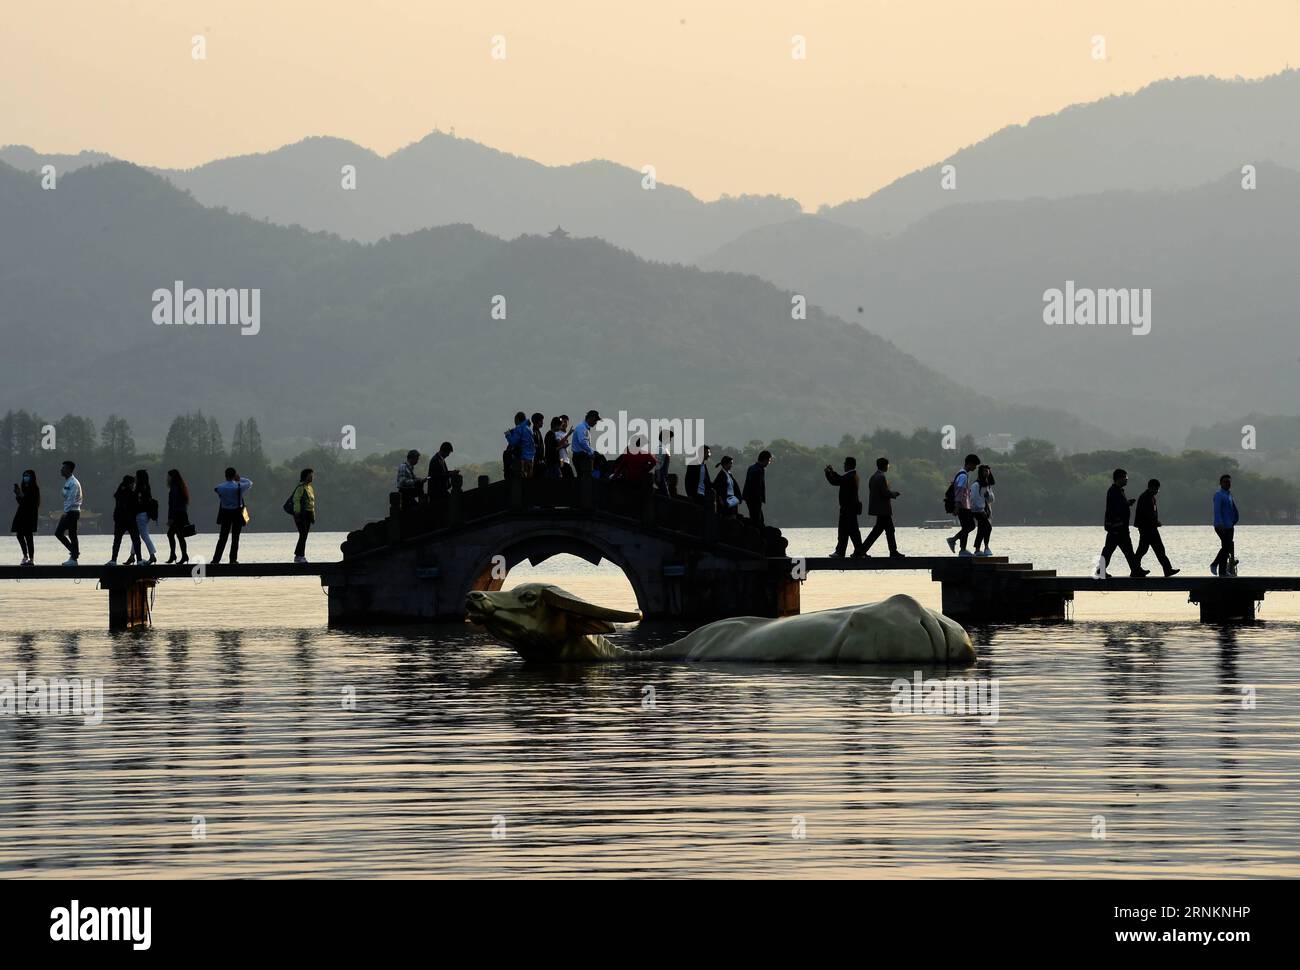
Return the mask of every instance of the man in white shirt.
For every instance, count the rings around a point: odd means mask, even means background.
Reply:
[[[79,557],[78,526],[83,500],[83,491],[80,483],[73,473],[76,467],[73,461],[63,461],[59,474],[65,479],[62,487],[63,511],[56,529],[56,538],[69,550],[70,558],[64,562],[64,566],[77,566]]]
[[[657,456],[657,463],[655,471],[655,488],[662,495],[669,495],[668,478],[674,434],[671,429],[660,430],[660,435]]]
[[[560,415],[561,423],[557,438],[561,443],[559,451],[562,478],[574,478],[572,445],[569,425],[570,419],[568,415]]]

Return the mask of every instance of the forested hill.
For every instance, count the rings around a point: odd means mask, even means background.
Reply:
[[[710,441],[785,436],[816,444],[870,427],[958,426],[960,431],[1046,437],[1070,448],[1104,445],[1113,439],[1065,412],[1003,404],[952,381],[883,339],[810,306],[805,319],[792,319],[791,294],[751,277],[648,262],[599,240],[526,236],[507,242],[465,226],[444,226],[367,245],[204,207],[159,177],[127,163],[109,163],[66,173],[53,191],[43,191],[36,176],[0,164],[0,339],[0,405],[54,414],[126,415],[140,440],[160,443],[173,414],[192,411],[255,417],[269,442],[331,441],[350,425],[363,453],[417,446],[428,452],[443,438],[454,439],[461,455],[482,460],[501,454],[501,433],[516,409],[580,415],[589,407],[641,416],[703,420]],[[170,291],[177,280],[187,288],[259,291],[259,330],[254,336],[234,326],[155,325],[155,290]]]

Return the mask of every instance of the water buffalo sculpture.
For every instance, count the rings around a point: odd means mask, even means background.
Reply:
[[[667,645],[648,650],[627,650],[604,637],[615,630],[614,624],[639,621],[640,613],[597,607],[551,584],[529,583],[508,590],[470,592],[466,604],[468,618],[516,650],[526,661],[551,662],[618,660],[757,661],[784,662],[965,664],[975,661],[976,653],[967,632],[956,622],[901,593],[879,603],[843,607],[782,618],[736,617],[712,622]]]

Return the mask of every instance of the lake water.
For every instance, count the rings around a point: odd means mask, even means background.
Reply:
[[[107,634],[107,596],[90,582],[0,582],[0,676],[103,678],[103,722],[88,726],[80,716],[0,716],[0,871],[6,875],[111,877],[416,876],[1286,876],[1300,875],[1300,730],[1300,598],[1269,593],[1258,625],[1205,627],[1184,594],[1079,594],[1072,623],[973,629],[981,660],[968,675],[998,686],[998,716],[894,713],[892,681],[913,671],[867,667],[651,664],[527,667],[507,648],[465,626],[330,632],[318,579],[160,582],[150,631]],[[1064,572],[1085,573],[1100,550],[1100,529],[1008,528],[994,531],[994,552]],[[940,594],[926,573],[814,574],[802,591],[804,610],[877,600],[902,590],[937,608]],[[630,586],[618,570],[566,558],[512,571],[507,584],[545,577],[596,603],[634,607]],[[1241,574],[1300,574],[1300,528],[1239,528]],[[1218,545],[1210,529],[1168,528],[1164,535],[1175,564],[1204,575]],[[287,559],[294,537],[249,533],[242,561]],[[833,530],[791,530],[791,555],[825,555],[834,544]],[[901,530],[904,552],[939,555],[944,532]],[[342,535],[320,534],[310,541],[312,558],[335,559]],[[659,628],[621,632],[625,641],[663,642],[680,632]],[[107,559],[107,537],[88,537],[83,560]],[[38,537],[43,562],[57,561],[52,538]]]

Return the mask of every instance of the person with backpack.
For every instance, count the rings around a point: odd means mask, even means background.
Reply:
[[[844,558],[849,541],[853,544],[852,558],[860,558],[864,553],[858,518],[863,510],[859,495],[859,478],[856,468],[856,458],[845,457],[843,474],[837,473],[831,465],[825,466],[824,471],[827,482],[838,489],[838,501],[839,511],[837,527],[837,544],[830,558]]]
[[[1215,531],[1220,540],[1221,547],[1210,568],[1212,575],[1223,577],[1236,576],[1238,561],[1235,557],[1234,531],[1239,519],[1239,514],[1231,490],[1231,475],[1223,474],[1220,479],[1220,488],[1213,497],[1213,522]]]
[[[242,496],[253,484],[249,479],[240,477],[234,467],[227,467],[224,474],[225,480],[213,489],[219,498],[217,523],[220,527],[219,539],[212,560],[213,564],[220,563],[228,538],[231,544],[230,563],[237,565],[240,534],[247,521],[248,515]]]
[[[149,533],[149,520],[157,521],[159,512],[158,503],[152,495],[148,472],[144,469],[138,469],[135,478],[136,524],[138,538],[135,543],[132,555],[126,564],[131,565],[138,557],[141,564],[153,565],[157,562],[156,547]],[[148,549],[151,558],[145,563],[140,546]]]
[[[960,524],[959,532],[946,540],[950,550],[962,557],[970,557],[974,554],[967,550],[968,537],[978,527],[971,506],[971,487],[974,481],[973,474],[981,463],[978,455],[968,454],[964,460],[963,470],[959,471],[950,484],[944,496],[944,511],[949,514],[956,514]],[[956,549],[960,542],[960,552]]]
[[[976,535],[974,545],[974,555],[978,557],[992,557],[989,546],[989,539],[991,535],[991,516],[994,499],[993,487],[994,481],[990,466],[982,464],[977,469],[975,480],[971,486],[971,511],[976,523]]]
[[[308,535],[316,517],[316,503],[313,484],[314,478],[314,469],[306,468],[300,471],[300,480],[283,507],[292,516],[298,533],[298,539],[294,552],[294,563],[306,563],[305,551]]]

